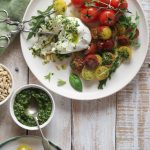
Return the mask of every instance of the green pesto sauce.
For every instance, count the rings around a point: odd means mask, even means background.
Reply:
[[[75,43],[76,44],[77,44],[79,40],[78,35],[77,33],[72,33],[72,37],[71,42]]]
[[[35,123],[34,118],[25,114],[25,111],[28,106],[30,102],[31,98],[33,98],[37,101],[39,105],[38,116],[39,124],[41,125],[46,122],[51,114],[52,110],[52,103],[50,98],[47,93],[39,89],[35,88],[30,88],[28,89],[22,90],[21,92],[16,95],[14,104],[13,109],[14,107],[14,113],[18,121],[27,126],[34,127],[32,126],[36,126],[36,121]]]

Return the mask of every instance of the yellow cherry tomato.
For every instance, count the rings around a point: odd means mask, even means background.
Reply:
[[[91,81],[89,80],[94,80],[95,78],[95,74],[93,70],[90,70],[85,67],[82,69],[82,73],[81,74],[83,79],[87,80]]]
[[[109,75],[109,69],[107,67],[103,66],[100,66],[96,69],[95,74],[96,78],[100,81],[105,80]]]
[[[67,5],[65,1],[63,0],[54,0],[54,4],[53,2],[54,6],[54,10],[55,10],[57,14],[62,15],[64,14],[67,8]]]
[[[100,66],[102,63],[102,57],[100,55],[96,55],[96,56],[98,60]]]
[[[105,40],[106,40],[110,39],[112,35],[112,31],[110,27],[106,26],[102,26],[100,27],[99,28],[99,35],[100,39]]]
[[[126,46],[121,46],[121,47],[117,49],[118,56],[119,54],[124,60],[129,59],[131,58],[132,54],[132,49],[130,47]]]
[[[126,27],[124,25],[118,24],[116,25],[117,29],[117,34],[120,35],[124,35],[126,32]]]
[[[18,147],[17,150],[33,150],[30,148],[26,145],[22,145]]]

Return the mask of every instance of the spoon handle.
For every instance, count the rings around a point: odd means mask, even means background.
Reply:
[[[34,118],[39,129],[42,137],[42,142],[44,150],[61,150],[61,148],[60,148],[47,140],[44,135],[39,124],[38,119],[39,118],[35,117]]]
[[[38,119],[39,118],[35,117],[34,118],[39,129],[42,137],[44,140],[45,137],[43,133],[39,124]]]

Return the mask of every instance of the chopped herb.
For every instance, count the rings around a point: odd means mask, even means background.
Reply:
[[[52,76],[53,75],[55,74],[50,72],[49,71],[48,75],[44,76],[45,79],[50,81]]]
[[[57,86],[62,86],[66,84],[66,81],[65,81],[61,79],[59,79],[57,83]]]

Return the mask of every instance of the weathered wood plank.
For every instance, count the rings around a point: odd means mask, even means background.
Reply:
[[[116,108],[116,96],[114,95],[112,96],[101,100],[85,102],[73,101],[72,104],[72,149],[75,150],[115,150],[115,128]]]
[[[150,92],[149,94],[150,88],[150,82],[149,78],[150,74],[150,69],[148,64],[150,61],[150,52],[149,52],[146,59],[144,64],[141,70],[134,80],[130,83],[127,87],[117,94],[117,114],[116,135],[116,149],[119,150],[149,150],[150,148]],[[140,0],[141,4],[142,3],[146,13],[148,20],[149,25],[150,23],[150,0]]]
[[[15,89],[27,83],[28,68],[27,67],[24,60],[22,55],[20,46],[19,42],[19,38],[18,37],[15,41],[4,54],[0,58],[0,63],[1,63],[7,66],[11,71],[13,75],[14,79],[15,86],[14,89]],[[9,111],[9,102],[6,103],[6,104],[0,107],[0,142],[4,141],[5,140],[10,137],[19,135],[27,133],[26,132],[26,131],[22,129],[15,124],[11,118]],[[14,70],[17,68],[18,70],[18,72]]]
[[[53,93],[52,94],[54,97],[55,102],[56,106],[56,110],[54,116],[54,117],[49,125],[43,130],[48,139],[49,139],[53,142],[58,145],[64,150],[71,150],[71,100],[65,98],[60,96]],[[32,74],[30,71],[29,76],[29,83],[32,83],[39,84],[39,83]],[[29,134],[40,135],[39,132],[29,132]]]

